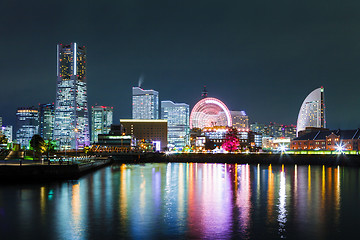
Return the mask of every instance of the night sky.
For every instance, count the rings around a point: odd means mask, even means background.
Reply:
[[[199,99],[204,85],[208,88],[209,96],[219,98],[232,110],[245,110],[251,122],[296,124],[297,115],[302,102],[311,91],[321,86],[325,87],[326,118],[328,127],[334,129],[340,128],[347,129],[359,127],[360,47],[360,0],[336,1],[332,0],[272,1],[239,1],[186,1],[145,1],[132,0],[122,1],[30,1],[0,0],[0,79],[1,83],[0,110],[4,125],[15,125],[15,114],[17,107],[36,105],[55,101],[56,87],[56,44],[76,42],[87,47],[87,72],[89,109],[95,104],[114,106],[114,123],[118,123],[119,118],[131,118],[131,87],[136,86],[141,75],[144,80],[142,88],[159,90],[160,100],[189,103],[191,109]]]

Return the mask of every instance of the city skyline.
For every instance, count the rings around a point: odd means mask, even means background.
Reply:
[[[297,1],[275,0],[238,1],[196,0],[168,1],[127,0],[111,1],[79,0],[48,1],[2,0],[0,4],[0,90],[0,205],[1,239],[285,239],[356,239],[359,234],[354,224],[360,213],[360,113],[357,109],[360,98],[360,67],[360,0]]]
[[[60,13],[55,3],[40,3],[2,3],[4,21],[1,26],[4,34],[1,40],[2,55],[0,77],[3,88],[10,89],[17,85],[17,90],[4,92],[0,98],[0,107],[4,125],[15,125],[17,107],[49,102],[55,102],[56,58],[54,52],[58,43],[80,42],[88,48],[88,83],[89,106],[99,104],[114,107],[114,119],[131,118],[131,88],[142,77],[144,89],[155,89],[161,93],[161,99],[188,103],[191,109],[199,99],[199,93],[204,85],[208,86],[209,96],[221,99],[232,109],[241,109],[247,112],[250,122],[280,122],[284,124],[296,124],[297,113],[303,99],[304,94],[319,86],[324,86],[326,93],[328,127],[332,129],[342,128],[347,129],[359,127],[357,120],[360,113],[352,111],[360,100],[356,91],[360,83],[356,81],[359,71],[356,66],[359,58],[356,50],[359,33],[355,27],[360,21],[357,15],[360,3],[350,0],[347,5],[339,5],[329,0],[325,9],[319,2],[303,2],[296,5],[264,2],[260,4],[231,1],[224,3],[183,2],[182,4],[162,2],[158,4],[148,4],[137,1],[130,3],[121,2],[99,8],[91,1],[83,11],[73,18],[71,11]],[[76,26],[76,28],[64,31],[62,26]],[[91,13],[99,9],[100,19]],[[81,2],[75,2],[74,8],[83,6]],[[272,106],[271,112],[266,105],[270,102]],[[255,13],[262,13],[261,21]],[[26,41],[22,35],[26,33]]]

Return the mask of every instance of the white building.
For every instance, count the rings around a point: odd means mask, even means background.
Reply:
[[[153,90],[144,90],[139,87],[133,87],[132,92],[132,118],[135,119],[159,119],[159,94],[157,91]]]
[[[168,120],[168,147],[171,149],[175,147],[181,149],[190,143],[189,132],[190,134],[189,121],[189,105],[184,103],[175,103],[171,101],[161,101],[161,119],[165,119]]]
[[[305,130],[306,126],[307,127],[326,128],[325,114],[324,87],[322,87],[314,90],[307,96],[303,102],[298,115],[297,125],[297,129],[296,133],[298,137],[299,131]]]

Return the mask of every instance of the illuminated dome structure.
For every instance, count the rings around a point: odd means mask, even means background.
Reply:
[[[198,102],[194,107],[191,112],[190,117],[190,128],[198,128],[203,129],[204,127],[223,126],[227,126],[232,127],[232,118],[229,110],[225,104],[221,101],[215,98],[205,97]]]
[[[303,102],[298,115],[297,126],[297,131],[296,133],[298,137],[298,132],[304,130],[308,127],[324,128],[326,127],[325,114],[324,90],[325,88],[321,87],[314,90],[307,96]]]

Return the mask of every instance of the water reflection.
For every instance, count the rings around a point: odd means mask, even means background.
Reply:
[[[280,181],[279,196],[278,213],[278,217],[277,219],[279,223],[279,231],[281,238],[284,238],[286,229],[285,226],[287,218],[286,201],[286,180],[284,168],[284,165],[282,165],[282,169],[280,173]]]
[[[241,235],[242,238],[247,238],[249,234],[250,222],[250,214],[252,206],[251,201],[251,191],[250,170],[250,166],[248,165],[239,165],[241,166],[237,166],[238,172],[237,176],[238,175],[236,183],[237,184],[239,185],[236,195],[237,199],[236,200],[236,204],[238,208],[239,214],[239,228],[238,230]]]
[[[0,188],[0,226],[9,226],[1,230],[2,235],[22,239],[35,237],[51,239],[133,238],[137,239],[176,238],[219,238],[223,239],[234,238],[248,239],[253,238],[320,238],[339,237],[343,235],[349,217],[359,213],[359,209],[352,207],[360,201],[359,171],[342,167],[310,166],[294,166],[179,163],[130,165],[124,164],[103,169],[88,175],[77,181],[50,184],[19,186]],[[13,211],[10,215],[9,208]]]
[[[273,222],[276,218],[275,219],[273,215],[274,201],[274,175],[272,171],[272,166],[271,163],[268,167],[268,178],[267,182],[268,186],[267,197],[267,223],[269,224],[273,224]]]

